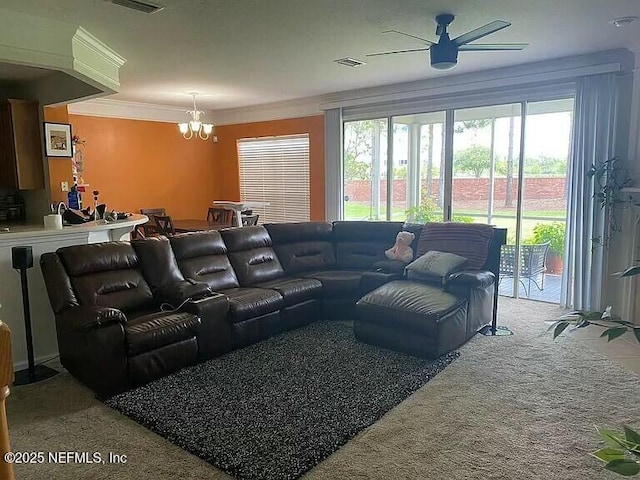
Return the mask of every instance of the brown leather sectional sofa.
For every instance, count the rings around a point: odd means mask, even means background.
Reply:
[[[115,242],[66,247],[41,256],[41,265],[56,323],[61,362],[69,372],[103,397],[149,381],[200,361],[204,361],[286,330],[295,328],[320,319],[354,319],[356,302],[363,296],[392,281],[402,279],[404,264],[386,260],[383,252],[393,244],[399,230],[412,230],[419,241],[422,225],[393,222],[309,222],[294,224],[275,224],[153,238],[129,242]],[[471,337],[480,326],[491,322],[500,245],[504,230],[496,229],[496,241],[490,245],[488,258],[482,269],[464,274],[461,281],[436,290],[450,290],[465,308],[457,314],[465,332],[462,341]]]

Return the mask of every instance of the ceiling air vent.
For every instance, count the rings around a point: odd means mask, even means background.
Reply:
[[[107,0],[111,3],[134,10],[149,14],[157,12],[165,8],[151,3],[134,0]]]
[[[345,57],[340,59],[334,60],[334,62],[345,66],[354,67],[358,67],[366,64],[365,62],[355,59],[349,57]]]

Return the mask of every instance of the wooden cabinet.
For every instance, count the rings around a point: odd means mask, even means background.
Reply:
[[[2,103],[0,107],[0,187],[25,190],[39,190],[44,189],[44,178],[43,157],[41,144],[39,106],[37,102],[11,99]]]

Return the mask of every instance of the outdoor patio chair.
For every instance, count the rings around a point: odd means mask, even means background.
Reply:
[[[524,287],[527,298],[530,295],[532,281],[540,291],[544,290],[544,279],[546,271],[546,259],[549,246],[548,242],[543,244],[527,245],[521,245],[520,250],[519,283]],[[501,250],[500,267],[500,274],[499,283],[505,278],[513,278],[515,274],[516,256],[516,245],[503,245]],[[529,281],[526,284],[525,279]],[[537,282],[540,278],[540,283]]]

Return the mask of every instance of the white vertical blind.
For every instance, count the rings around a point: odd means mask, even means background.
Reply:
[[[268,206],[253,212],[260,214],[260,223],[302,222],[310,220],[309,167],[309,134],[299,135],[238,139],[237,146],[240,170],[240,178],[241,196],[243,201],[269,202]]]

